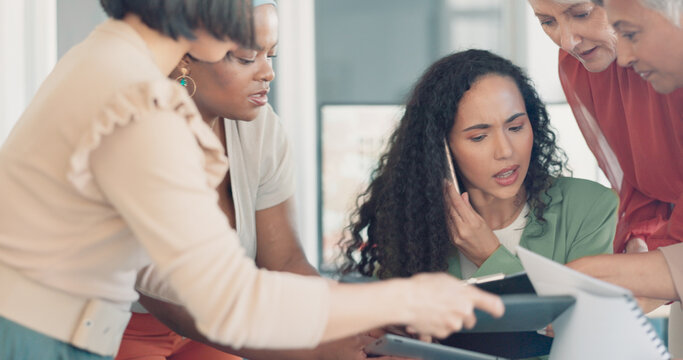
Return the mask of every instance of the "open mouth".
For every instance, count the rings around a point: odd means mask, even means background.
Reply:
[[[637,71],[638,74],[645,80],[646,80],[651,76],[652,72],[653,71]]]
[[[268,95],[267,97],[268,91],[264,90],[257,93],[248,96],[248,101],[257,106],[264,106],[268,101]]]
[[[519,176],[518,170],[520,165],[516,165],[511,167],[504,169],[497,173],[493,176],[494,180],[501,186],[508,186],[514,184],[517,180]]]

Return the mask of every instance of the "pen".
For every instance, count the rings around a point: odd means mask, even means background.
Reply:
[[[472,285],[478,284],[486,282],[500,280],[505,278],[505,274],[503,273],[495,273],[497,274],[493,274],[474,278],[467,279],[466,282],[467,284]]]

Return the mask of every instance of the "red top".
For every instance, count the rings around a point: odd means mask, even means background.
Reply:
[[[618,190],[620,199],[619,218],[614,245],[614,252],[623,252],[626,240],[632,237],[642,237],[651,250],[683,241],[683,88],[666,95],[656,93],[651,86],[630,68],[618,67],[615,60],[606,70],[599,73],[588,72],[579,61],[560,49],[559,60],[560,79],[568,102],[587,143],[613,187]]]

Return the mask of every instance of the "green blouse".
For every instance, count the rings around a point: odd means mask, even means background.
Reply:
[[[618,198],[614,192],[597,183],[581,179],[561,177],[556,179],[545,197],[545,202],[550,204],[543,213],[546,223],[539,222],[533,214],[533,208],[529,213],[527,224],[523,231],[519,245],[555,261],[563,264],[584,256],[597,254],[612,253],[617,219]],[[523,271],[523,267],[518,257],[501,245],[482,265],[472,276],[477,277],[497,273],[509,274]],[[457,248],[453,247],[449,259],[448,273],[460,278],[461,274],[460,262]],[[533,358],[545,360],[547,356]]]
[[[588,255],[611,253],[613,249],[613,241],[616,226],[618,198],[613,191],[597,183],[581,179],[561,177],[556,179],[545,195],[545,202],[550,204],[543,213],[546,223],[541,223],[533,214],[533,208],[529,213],[527,223],[520,240],[520,246],[563,264]],[[523,271],[523,266],[518,258],[501,245],[481,266],[473,276],[477,277],[497,273],[509,274]],[[448,272],[457,277],[462,277],[457,247],[453,247],[450,254]]]

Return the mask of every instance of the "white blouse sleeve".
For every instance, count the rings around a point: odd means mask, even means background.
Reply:
[[[313,347],[319,342],[326,324],[329,310],[329,289],[324,279],[258,270],[252,260],[245,256],[236,235],[218,206],[218,198],[214,188],[222,178],[227,168],[220,144],[200,118],[193,103],[179,86],[165,82],[142,84],[121,93],[98,120],[72,158],[71,181],[84,195],[111,207],[119,220],[125,222],[148,253],[156,267],[157,276],[143,279],[142,287],[157,288],[167,283],[194,317],[198,328],[210,340],[239,348],[245,346],[253,348],[284,348]],[[158,283],[144,284],[145,280]]]
[[[261,111],[265,114],[261,156],[259,163],[260,170],[259,172],[260,178],[256,200],[256,210],[261,210],[272,207],[279,204],[292,197],[295,191],[294,174],[294,165],[292,159],[292,151],[290,147],[285,129],[279,118],[272,108],[268,105]]]

